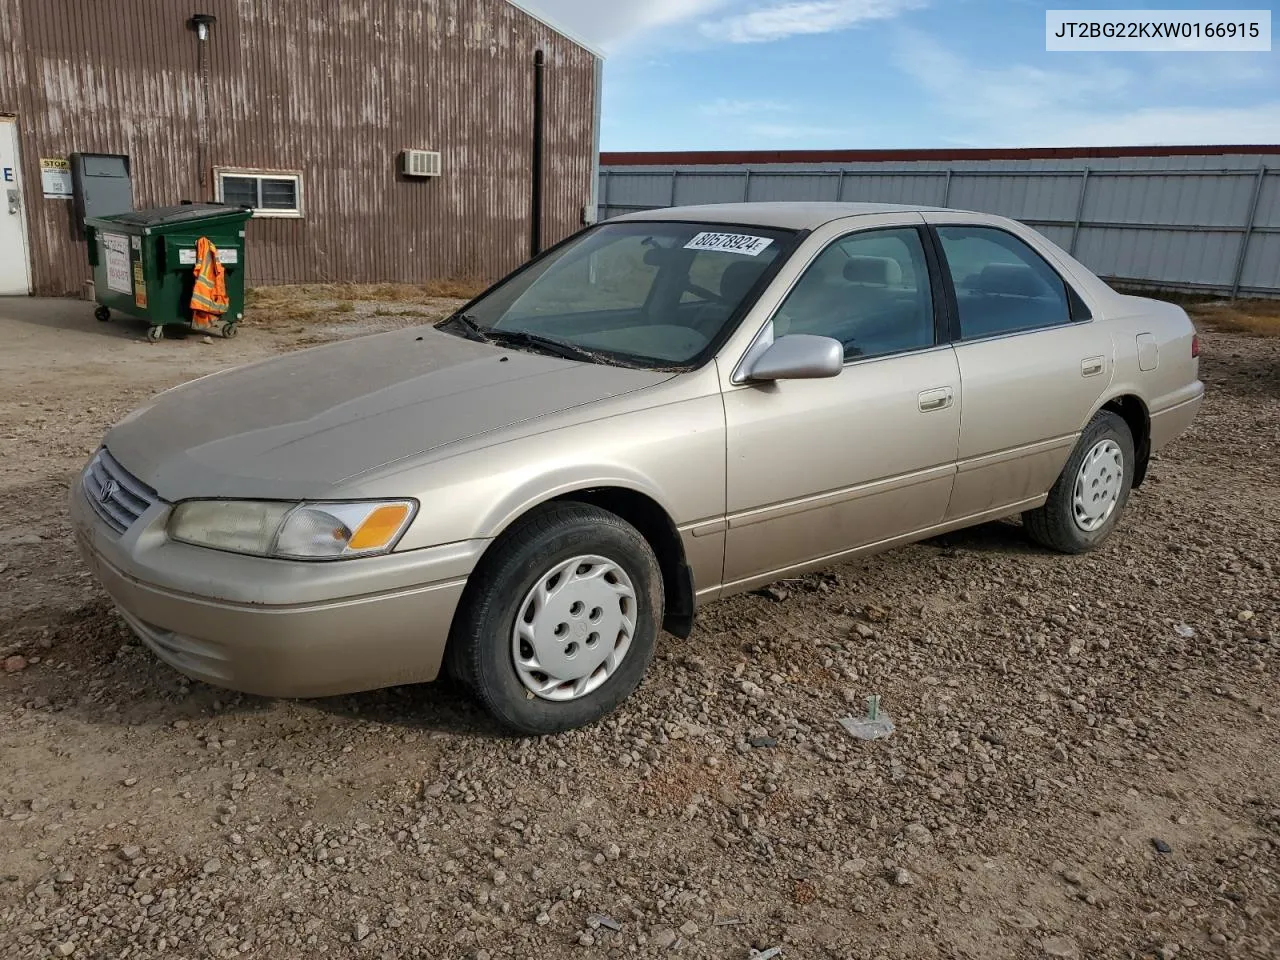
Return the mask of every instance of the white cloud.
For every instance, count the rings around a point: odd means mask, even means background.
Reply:
[[[749,147],[751,140],[766,140],[776,142],[784,142],[792,146],[799,141],[847,139],[849,131],[843,128],[798,124],[774,123],[754,123],[745,128],[746,140],[742,146]]]
[[[699,32],[712,40],[734,43],[755,43],[777,41],[791,36],[829,33],[849,29],[869,22],[893,19],[905,12],[927,6],[930,0],[797,0],[703,23]]]
[[[762,6],[759,0],[514,0],[517,4],[529,9],[611,53],[622,51],[639,38],[661,30],[699,21],[696,31],[668,29],[668,39],[687,41],[693,37],[717,43],[748,43],[773,41],[796,35],[827,33],[849,29],[871,22],[892,19],[908,11],[928,6],[932,0],[786,0]]]
[[[1199,144],[1227,143],[1245,144],[1274,142],[1276,130],[1280,130],[1280,100],[1254,107],[1214,108],[1154,107],[1067,116],[1064,121],[1063,141],[1084,146]]]
[[[930,94],[952,115],[986,122],[1002,118],[1019,123],[1034,119],[1030,114],[1043,109],[1102,103],[1123,94],[1133,81],[1130,71],[1110,66],[1101,61],[1073,61],[1071,71],[1059,71],[1019,64],[995,66],[977,66],[948,50],[932,38],[914,31],[903,30],[896,58],[899,66]]]
[[[651,31],[710,14],[727,5],[733,0],[519,0],[520,4],[545,16],[556,23],[610,52]]]
[[[742,100],[721,98],[699,106],[698,111],[702,116],[722,118],[736,118],[785,112],[791,109],[790,105],[777,100]]]
[[[1068,67],[1050,69],[1020,64],[982,67],[952,53],[930,37],[905,31],[896,62],[932,99],[922,112],[942,116],[952,142],[983,146],[1092,146],[1270,142],[1280,127],[1280,99],[1250,107],[1216,107],[1186,106],[1168,102],[1177,91],[1161,73],[1115,67],[1103,60],[1072,55]],[[1157,95],[1165,103],[1152,104]]]
[[[1205,89],[1234,89],[1259,86],[1280,81],[1270,54],[1264,53],[1199,53],[1188,55],[1148,54],[1152,67],[1152,77],[1156,90],[1182,86],[1193,86]]]

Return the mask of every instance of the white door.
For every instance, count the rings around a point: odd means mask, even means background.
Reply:
[[[30,291],[30,278],[25,223],[25,199],[22,192],[22,181],[18,158],[17,124],[13,118],[0,117],[0,295],[27,295]]]

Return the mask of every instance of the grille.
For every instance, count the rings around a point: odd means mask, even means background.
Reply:
[[[158,499],[155,493],[121,466],[104,448],[97,453],[84,472],[82,481],[88,501],[107,524],[119,533],[123,533]]]

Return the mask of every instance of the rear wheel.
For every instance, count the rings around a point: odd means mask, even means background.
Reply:
[[[1031,538],[1042,545],[1064,553],[1082,553],[1095,549],[1105,541],[1118,523],[1131,491],[1136,460],[1132,435],[1125,421],[1112,411],[1101,411],[1088,425],[1043,506],[1023,514],[1024,524]]]
[[[652,658],[664,603],[661,571],[651,547],[639,532],[616,515],[586,504],[558,503],[540,509],[507,534],[472,577],[464,604],[450,639],[450,669],[502,725],[528,736],[551,734],[590,724],[611,712],[637,688]]]

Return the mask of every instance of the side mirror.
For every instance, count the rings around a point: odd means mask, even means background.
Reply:
[[[747,379],[755,382],[795,379],[815,379],[836,377],[842,372],[844,363],[844,346],[834,338],[803,334],[794,334],[780,337],[760,355],[747,373]]]

